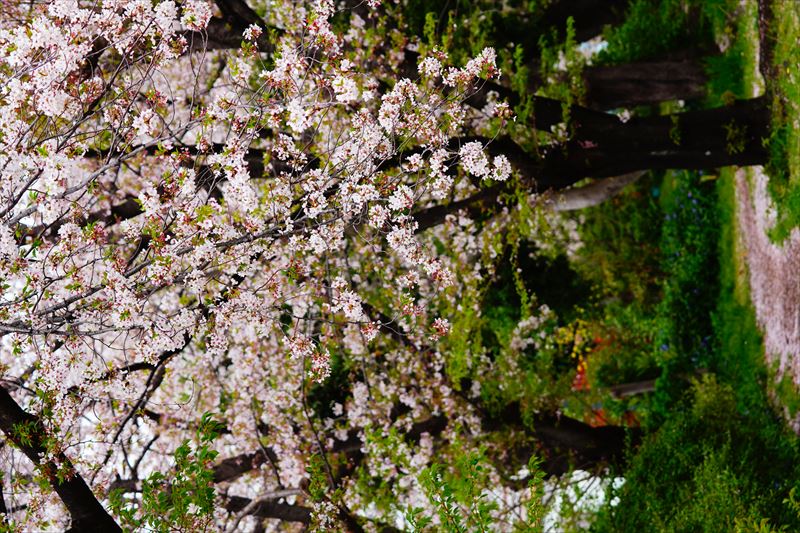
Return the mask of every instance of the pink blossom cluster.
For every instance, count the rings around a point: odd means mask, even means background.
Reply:
[[[454,143],[468,127],[465,97],[480,80],[500,75],[490,48],[460,68],[450,66],[446,53],[434,52],[419,63],[420,79],[385,79],[403,59],[403,50],[386,51],[381,18],[354,14],[344,36],[330,23],[338,3],[320,0],[307,7],[298,2],[270,2],[263,19],[239,25],[232,45],[218,29],[230,25],[230,3],[112,0],[90,5],[72,0],[55,0],[27,11],[24,23],[0,26],[0,69],[9,75],[0,90],[0,362],[14,401],[42,418],[43,426],[102,503],[124,479],[135,514],[142,478],[173,467],[171,456],[184,440],[193,439],[204,411],[223,417],[226,427],[215,443],[221,459],[246,457],[252,467],[218,483],[220,507],[210,519],[219,530],[256,521],[227,510],[225,501],[283,491],[286,505],[308,505],[309,459],[323,448],[369,450],[363,472],[398,482],[398,501],[423,504],[418,475],[438,454],[430,431],[405,447],[402,463],[384,439],[443,413],[453,414],[440,433],[451,440],[464,428],[481,431],[476,411],[448,382],[441,347],[450,332],[461,294],[474,290],[484,275],[479,260],[492,255],[492,238],[461,212],[422,232],[418,220],[428,210],[477,192],[469,175],[503,182],[512,176],[510,161],[500,154],[490,160],[482,142]],[[5,446],[0,455],[14,491],[3,490],[19,528],[67,528],[70,512],[33,476],[37,468],[17,450]],[[311,416],[313,388],[344,372],[350,379],[328,416]],[[352,472],[339,481],[340,504],[365,513],[372,506]],[[339,519],[328,500],[314,503],[311,514],[320,525]],[[256,5],[234,4],[256,17]],[[266,35],[275,40],[271,51],[262,45]],[[392,9],[369,0],[371,10]]]

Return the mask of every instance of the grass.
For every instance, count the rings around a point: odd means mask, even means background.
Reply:
[[[717,40],[729,43],[724,53],[716,56],[709,56],[706,60],[706,71],[709,78],[707,105],[712,106],[721,106],[729,102],[731,98],[747,98],[755,96],[755,87],[761,84],[756,75],[757,47],[758,42],[757,7],[755,2],[751,1],[741,4],[729,1],[725,9],[717,9],[707,8],[709,17],[713,17],[716,36]]]
[[[699,15],[698,8],[703,2],[675,0],[634,0],[627,9],[625,21],[620,25],[608,28],[604,35],[608,45],[598,56],[599,63],[618,64],[656,58],[696,41],[705,42],[709,41],[710,31],[709,19]],[[715,4],[720,0],[710,0]]]
[[[754,310],[751,304],[743,250],[737,234],[736,205],[734,186],[734,173],[732,169],[724,169],[717,184],[720,231],[719,249],[720,265],[719,295],[713,321],[717,343],[714,369],[726,382],[734,384],[737,391],[739,406],[745,410],[747,406],[764,404],[767,375],[761,334],[756,323]]]
[[[713,327],[710,319],[717,287],[719,263],[715,249],[718,238],[714,183],[706,180],[697,172],[678,171],[667,173],[662,188],[662,205],[664,220],[660,245],[663,265],[666,275],[662,284],[663,296],[655,311],[661,326],[656,342],[659,365],[662,370],[654,407],[660,416],[668,416],[668,412],[689,384],[680,377],[708,368],[712,350]]]
[[[719,263],[719,293],[713,318],[716,346],[713,370],[726,382],[732,384],[737,392],[737,402],[742,411],[754,406],[765,408],[768,402],[766,391],[772,381],[765,363],[762,339],[756,320],[750,297],[745,254],[738,236],[737,225],[734,169],[726,168],[721,171],[716,187],[718,220],[720,229],[718,245]],[[738,17],[724,25],[717,25],[716,31],[732,41],[730,46],[720,59],[716,69],[709,69],[710,81],[710,103],[718,105],[724,101],[724,92],[730,92],[741,98],[755,97],[759,83],[757,71],[758,17],[756,1],[747,1],[738,12]]]
[[[796,46],[800,39],[800,5],[796,2],[777,0],[772,2],[774,14],[775,45],[772,70],[775,76],[773,80],[772,109],[773,113],[771,136],[769,140],[770,162],[767,170],[770,177],[770,191],[777,205],[778,220],[770,235],[773,239],[780,242],[786,239],[793,228],[800,226],[800,55]]]

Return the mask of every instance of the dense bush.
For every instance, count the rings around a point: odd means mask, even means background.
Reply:
[[[596,532],[639,531],[733,531],[737,525],[751,532],[746,526],[766,517],[773,523],[786,524],[794,530],[800,526],[800,518],[784,502],[800,477],[797,442],[794,436],[782,431],[770,411],[756,410],[741,412],[737,407],[735,394],[731,386],[720,383],[710,375],[695,383],[668,421],[638,449],[625,476],[625,485],[608,495],[617,504],[605,506],[591,530]]]

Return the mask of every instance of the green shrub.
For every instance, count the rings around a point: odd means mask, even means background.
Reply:
[[[655,58],[690,44],[697,36],[691,25],[699,13],[695,10],[690,10],[693,6],[679,0],[635,0],[630,5],[624,22],[620,25],[608,28],[603,36],[609,45],[599,55],[598,60],[603,63],[616,64]]]
[[[796,439],[785,431],[771,412],[754,409],[742,413],[737,407],[736,395],[729,385],[721,384],[711,375],[696,383],[680,406],[656,433],[647,438],[633,458],[623,486],[611,494],[610,503],[599,514],[592,528],[595,532],[612,531],[732,531],[735,524],[765,518],[774,524],[784,524],[795,529],[800,526],[797,515],[783,501],[800,478],[800,457]]]

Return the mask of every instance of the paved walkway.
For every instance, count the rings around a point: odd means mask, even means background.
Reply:
[[[775,221],[775,212],[767,187],[768,178],[761,167],[750,167],[750,181],[746,170],[738,170],[736,174],[736,189],[740,236],[746,258],[749,273],[750,291],[758,323],[764,335],[765,351],[769,365],[778,362],[778,378],[783,377],[788,372],[795,384],[800,385],[800,230],[795,228],[788,239],[779,246],[770,241],[767,232]],[[800,418],[791,422],[795,430],[800,432]]]

